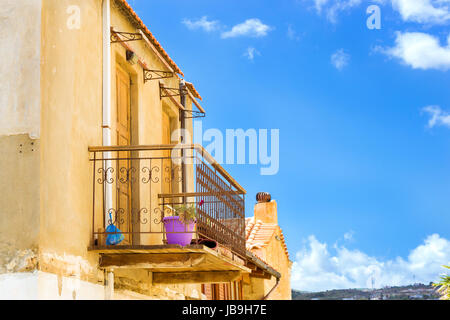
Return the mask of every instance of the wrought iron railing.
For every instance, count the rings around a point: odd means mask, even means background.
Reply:
[[[200,145],[152,145],[150,146],[130,146],[90,147],[92,170],[93,203],[92,212],[92,242],[94,247],[111,245],[119,248],[124,245],[133,246],[164,244],[168,243],[169,234],[184,233],[191,233],[193,243],[202,242],[210,245],[216,243],[241,255],[245,255],[245,191]],[[184,224],[183,230],[176,230],[167,223],[167,217],[173,216],[176,210],[183,205],[196,208],[195,227],[191,231],[188,224]]]

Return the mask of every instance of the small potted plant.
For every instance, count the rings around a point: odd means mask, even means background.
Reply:
[[[193,205],[180,205],[173,209],[173,216],[164,217],[163,220],[168,244],[178,244],[184,246],[190,244],[193,236],[193,231],[195,226],[196,220],[196,207]]]

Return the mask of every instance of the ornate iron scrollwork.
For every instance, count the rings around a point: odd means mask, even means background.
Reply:
[[[150,216],[148,218],[144,216],[148,214],[149,214],[149,210],[146,208],[142,208],[138,210],[132,210],[132,212],[131,221],[133,225],[138,223],[141,224],[146,224],[149,222]]]
[[[114,178],[111,176],[114,172],[114,168],[110,167],[106,168],[107,169],[100,168],[96,171],[100,174],[101,174],[101,178],[98,178],[97,180],[98,184],[104,184],[105,182],[109,184],[111,184],[114,182]]]
[[[111,34],[111,38],[110,36],[111,43],[115,43],[126,42],[134,41],[143,40],[143,37],[141,33],[119,32],[121,31],[112,31]]]
[[[144,83],[148,81],[155,80],[159,79],[170,78],[174,76],[174,74],[173,72],[157,70],[144,69],[143,71],[144,73]]]
[[[160,168],[156,166],[155,166],[150,169],[149,167],[143,167],[142,170],[143,173],[147,173],[149,175],[146,177],[144,176],[141,181],[145,184],[150,182],[157,183],[159,182],[159,177],[154,177],[153,175],[153,171],[155,172],[159,172],[160,170]]]
[[[119,180],[121,183],[134,182],[137,180],[133,177],[131,177],[131,174],[135,174],[136,172],[136,168],[132,167],[121,167],[119,171],[123,176],[121,176]]]
[[[108,211],[109,218],[107,222],[109,226],[110,225],[115,225],[116,223],[120,225],[125,223],[125,220],[123,216],[126,214],[124,209],[123,208],[113,209],[115,208],[110,208]]]

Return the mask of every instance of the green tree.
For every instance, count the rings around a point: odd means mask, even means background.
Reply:
[[[432,285],[439,288],[437,290],[441,296],[441,299],[444,300],[450,300],[450,275],[442,275],[439,283],[435,283]],[[444,266],[445,268],[450,269],[450,266]]]

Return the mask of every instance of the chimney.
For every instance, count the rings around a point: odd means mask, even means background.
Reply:
[[[256,196],[257,203],[254,208],[255,221],[260,220],[264,223],[278,224],[277,217],[277,204],[275,200],[271,200],[271,194],[264,192],[259,192]]]

